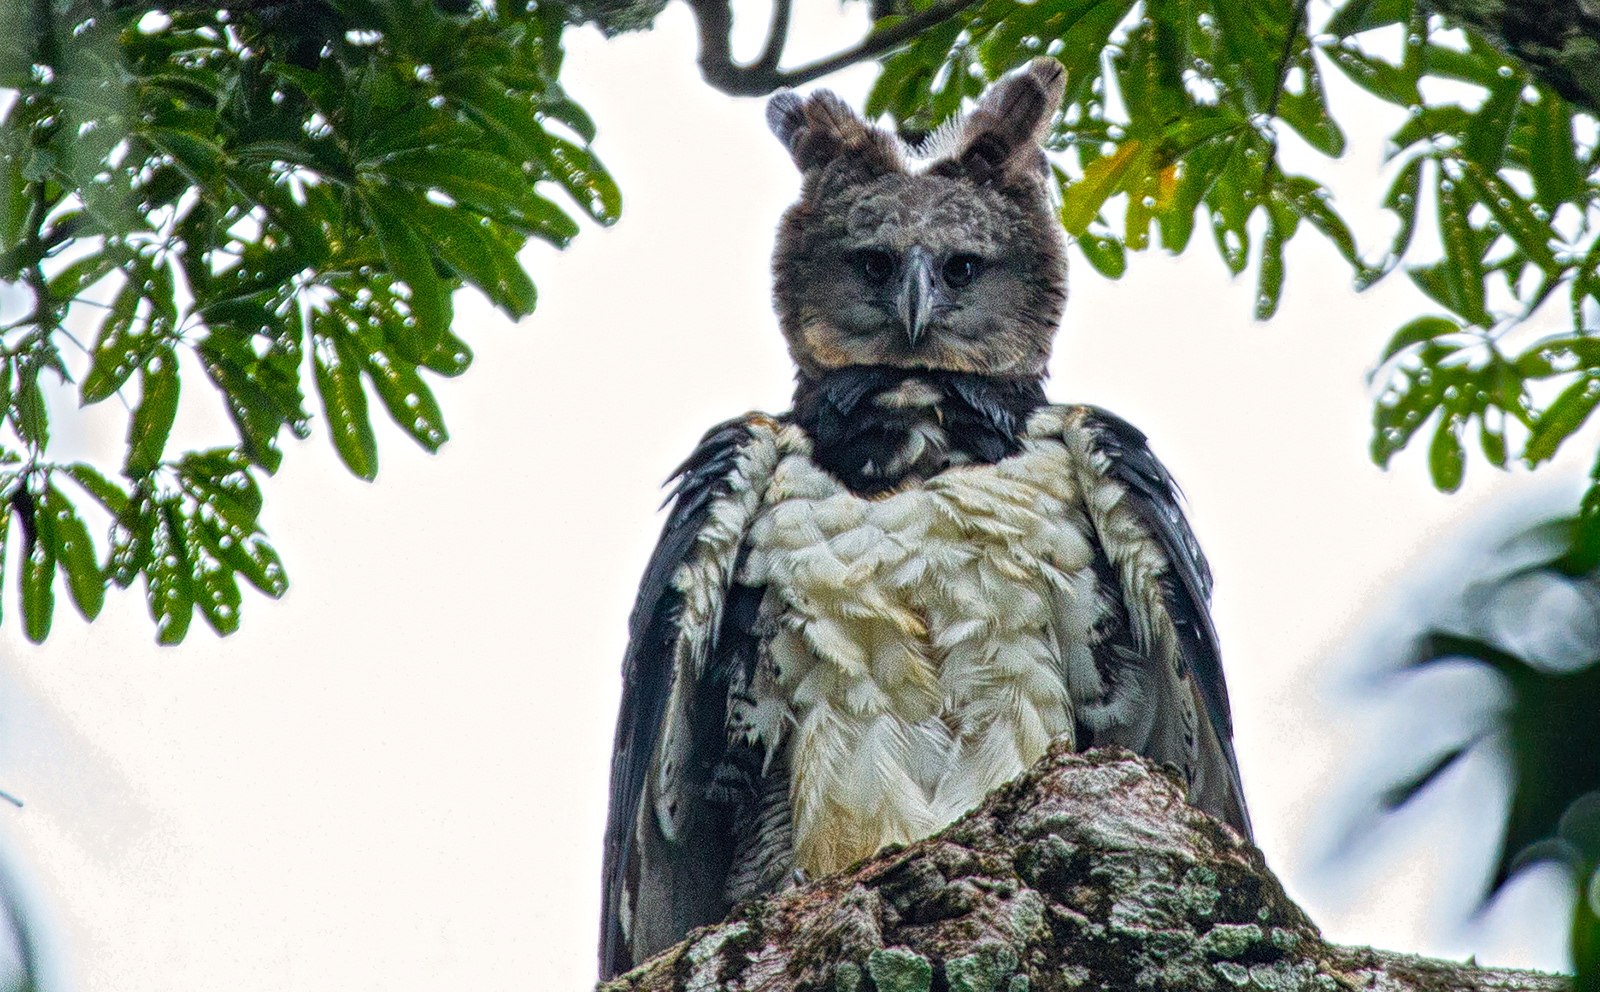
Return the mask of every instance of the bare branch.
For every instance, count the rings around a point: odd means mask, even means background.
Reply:
[[[775,0],[772,28],[760,59],[745,65],[732,60],[730,37],[732,18],[729,0],[687,0],[695,17],[700,39],[699,62],[703,76],[712,87],[731,95],[763,95],[784,87],[799,86],[850,65],[879,56],[972,6],[977,0],[941,0],[925,10],[880,29],[874,29],[854,45],[831,56],[790,70],[778,69],[790,20],[792,0]]]
[[[792,10],[792,0],[775,0],[769,36],[765,48],[754,66],[769,73],[776,71],[786,43]]]

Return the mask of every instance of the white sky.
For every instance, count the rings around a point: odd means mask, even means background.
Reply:
[[[86,990],[584,988],[592,982],[607,769],[627,611],[660,523],[658,484],[710,424],[751,408],[786,409],[792,380],[768,301],[768,258],[775,219],[797,190],[793,169],[763,124],[763,103],[716,95],[695,74],[692,30],[682,5],[671,5],[655,32],[607,42],[591,31],[571,32],[566,84],[601,125],[599,149],[625,190],[625,218],[611,231],[588,227],[569,252],[530,252],[541,308],[518,328],[463,295],[458,328],[479,356],[468,376],[438,389],[455,440],[431,458],[384,424],[380,481],[370,487],[345,474],[323,437],[290,447],[281,476],[269,482],[266,520],[294,583],[283,603],[248,599],[241,633],[219,641],[197,620],[185,646],[158,649],[139,593],[114,594],[101,621],[86,627],[63,602],[48,646],[27,645],[13,615],[0,634],[0,786],[27,799],[25,810],[0,809],[0,834],[46,917],[63,988]],[[1284,309],[1271,325],[1250,321],[1252,283],[1231,284],[1201,231],[1187,259],[1140,256],[1119,284],[1078,265],[1049,391],[1055,399],[1102,403],[1139,425],[1183,484],[1217,577],[1216,610],[1236,712],[1238,751],[1261,848],[1332,940],[1554,968],[1564,963],[1561,890],[1547,879],[1523,884],[1481,924],[1463,925],[1499,812],[1468,806],[1486,763],[1457,774],[1403,822],[1382,829],[1379,853],[1327,866],[1340,797],[1400,739],[1382,720],[1435,704],[1415,687],[1377,700],[1348,692],[1352,644],[1388,642],[1418,582],[1411,561],[1501,500],[1538,501],[1573,458],[1533,481],[1470,464],[1465,492],[1449,498],[1431,492],[1421,452],[1407,452],[1387,475],[1367,462],[1368,364],[1392,329],[1422,304],[1401,277],[1358,298],[1343,264],[1309,232],[1294,243]],[[839,47],[860,32],[861,5],[819,4],[798,27],[793,60]],[[1355,135],[1339,187],[1349,208],[1376,201],[1377,137]],[[114,449],[124,428],[115,409],[81,441]],[[872,73],[860,68],[827,84],[859,102]],[[222,423],[189,405],[185,422],[199,434]],[[1384,229],[1367,217],[1367,242]]]

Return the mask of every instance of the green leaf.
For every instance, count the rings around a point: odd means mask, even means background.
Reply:
[[[1120,191],[1131,187],[1144,176],[1151,154],[1148,144],[1136,139],[1129,139],[1110,154],[1088,164],[1081,179],[1065,189],[1060,214],[1063,226],[1073,236],[1082,236],[1110,197]]]
[[[366,396],[361,383],[362,360],[357,350],[345,344],[346,332],[339,317],[330,310],[313,314],[313,360],[316,385],[323,404],[331,440],[348,469],[358,477],[370,481],[375,478],[378,468],[376,442],[368,416]]]
[[[1408,251],[1415,232],[1418,207],[1420,201],[1425,157],[1419,156],[1410,160],[1401,170],[1385,196],[1384,207],[1395,214],[1399,222],[1389,253],[1388,265],[1397,264]]]
[[[1458,490],[1463,480],[1465,456],[1459,436],[1459,422],[1447,413],[1441,420],[1435,432],[1429,453],[1429,466],[1433,482],[1436,488],[1443,492],[1452,493]]]
[[[1128,16],[1136,0],[1067,0],[1058,4],[1040,5],[1059,14],[1041,26],[1043,41],[1060,40],[1059,52],[1056,56],[1067,72],[1067,86],[1074,92],[1086,92],[1100,72],[1101,55],[1112,32]]]
[[[1574,527],[1570,548],[1563,563],[1568,574],[1575,575],[1589,574],[1600,568],[1600,455],[1588,473],[1591,481],[1581,500],[1579,514]]]
[[[469,147],[482,133],[478,128],[458,119],[449,109],[417,104],[376,122],[362,138],[357,152],[358,168],[381,168],[383,160],[400,152],[432,148]],[[299,149],[291,144],[286,155],[269,146],[264,149],[276,158],[292,160],[299,157]],[[240,157],[267,143],[257,143],[239,150]]]
[[[1333,14],[1324,27],[1323,31],[1341,38],[1398,23],[1404,24],[1409,18],[1414,0],[1349,0]]]
[[[282,453],[275,439],[284,422],[273,396],[259,385],[249,373],[228,360],[214,360],[219,351],[209,351],[206,369],[223,396],[228,411],[240,436],[242,449],[248,453],[250,460],[273,474],[281,464]]]
[[[97,560],[93,543],[86,525],[78,516],[70,500],[51,483],[38,500],[35,518],[39,526],[39,538],[49,554],[64,569],[68,590],[75,605],[86,620],[93,621],[98,615],[105,603],[106,577]]]
[[[1242,147],[1236,146],[1231,150],[1228,162],[1208,192],[1207,202],[1211,209],[1211,226],[1218,251],[1233,275],[1240,275],[1248,264],[1251,241],[1249,223],[1257,204],[1253,194],[1258,184],[1259,174],[1241,164],[1245,161]],[[1246,191],[1253,195],[1247,200]]]
[[[38,516],[33,497],[25,491],[19,491],[12,496],[12,505],[23,519],[23,534],[20,597],[25,636],[35,644],[42,643],[48,636],[53,619],[54,599],[53,584],[56,562],[48,541],[41,540]]]
[[[598,135],[594,121],[582,107],[568,98],[562,98],[558,100],[545,102],[540,110],[542,114],[560,122],[568,127],[586,143],[593,143]]]
[[[365,369],[379,397],[395,422],[429,452],[436,452],[449,437],[442,414],[431,391],[411,364],[382,352],[373,352],[363,356]]]
[[[48,407],[38,379],[41,370],[29,356],[16,358],[16,386],[12,401],[13,421],[21,438],[33,448],[40,450],[48,447],[50,435]]]
[[[1159,215],[1162,245],[1170,253],[1180,253],[1186,248],[1194,229],[1196,212],[1221,170],[1225,167],[1231,150],[1226,143],[1211,142],[1197,145],[1186,153],[1170,206]]]
[[[1508,452],[1503,426],[1492,426],[1486,417],[1480,419],[1480,445],[1487,459],[1495,466],[1502,469],[1506,468],[1508,463]]]
[[[1268,321],[1276,312],[1280,302],[1285,276],[1284,243],[1293,233],[1294,214],[1280,209],[1268,210],[1267,223],[1261,242],[1261,252],[1255,311],[1255,319]]]
[[[1489,173],[1497,171],[1503,161],[1525,81],[1523,73],[1512,73],[1498,81],[1467,129],[1462,151],[1468,161],[1476,163]]]
[[[406,218],[437,252],[441,260],[461,277],[478,288],[510,317],[516,319],[532,313],[538,297],[533,284],[516,259],[523,238],[500,236],[487,222],[470,216],[462,208],[450,208],[426,201],[406,199],[396,203]]]
[[[1297,64],[1303,76],[1303,88],[1301,93],[1282,92],[1278,104],[1278,116],[1292,127],[1311,146],[1329,157],[1341,157],[1346,147],[1346,139],[1344,133],[1330,111],[1321,75],[1314,60],[1308,55]]]
[[[472,207],[525,233],[540,237],[560,247],[565,247],[578,232],[578,225],[554,203],[535,192],[526,175],[498,156],[477,150],[457,149],[424,149],[398,156],[382,164],[381,174],[387,178],[442,192],[459,203]]]
[[[54,276],[48,283],[50,296],[56,301],[71,301],[116,269],[124,262],[113,250],[104,247],[74,261]]]
[[[447,333],[433,352],[425,356],[419,364],[438,374],[448,377],[455,377],[461,375],[470,367],[473,357],[471,349],[465,342],[451,334]]]
[[[1559,204],[1576,200],[1581,194],[1584,180],[1573,132],[1574,121],[1571,106],[1549,90],[1541,90],[1538,103],[1523,110],[1532,125],[1532,138],[1529,142],[1529,172],[1534,184],[1537,202],[1552,213]]]
[[[201,135],[163,127],[150,127],[143,134],[155,145],[169,155],[196,186],[204,188],[212,187],[219,182],[228,164],[222,148]]]
[[[1463,329],[1457,322],[1449,318],[1437,316],[1423,316],[1410,321],[1397,330],[1384,349],[1379,360],[1380,364],[1386,362],[1407,348],[1449,334],[1460,333]]]
[[[155,505],[152,531],[153,541],[150,558],[145,570],[148,611],[156,624],[158,643],[169,645],[179,643],[184,639],[192,620],[194,596],[189,550],[184,539],[184,531],[180,508],[173,502],[163,502]]]
[[[1600,401],[1600,378],[1582,377],[1562,392],[1535,420],[1523,452],[1523,458],[1530,468],[1552,458],[1563,442],[1580,428]]]
[[[232,530],[214,530],[201,527],[200,536],[211,551],[260,591],[274,599],[281,598],[287,590],[288,582],[279,557],[264,535],[258,532],[242,535]]]
[[[1458,141],[1472,125],[1475,119],[1467,110],[1455,105],[1425,106],[1408,115],[1406,120],[1391,138],[1390,157],[1396,156],[1412,145],[1421,142],[1433,143],[1435,139],[1442,137]]]
[[[143,475],[153,470],[160,461],[176,417],[180,388],[176,353],[165,345],[149,358],[143,370],[141,400],[133,415],[128,432],[125,471],[130,476]]]
[[[608,226],[620,217],[622,206],[621,193],[614,180],[592,151],[540,130],[535,130],[528,135],[534,143],[540,160],[557,182],[595,221]]]
[[[1126,271],[1127,263],[1125,247],[1120,240],[1113,236],[1087,232],[1075,239],[1075,243],[1087,261],[1102,275],[1111,279],[1119,279]]]
[[[406,358],[415,360],[435,347],[443,334],[450,326],[453,311],[449,284],[438,274],[427,244],[405,220],[376,197],[370,195],[363,198],[368,214],[377,231],[385,260],[394,277],[404,282],[409,294],[406,298],[413,320],[390,321],[385,324],[384,332]]]
[[[1600,237],[1595,237],[1576,270],[1571,293],[1571,314],[1574,327],[1585,327],[1585,304],[1587,297],[1600,301]]]
[[[1242,89],[1243,103],[1250,114],[1265,112],[1277,80],[1278,68],[1291,18],[1292,4],[1260,4],[1223,1],[1210,5],[1218,26],[1219,60],[1216,70]]]
[[[1550,245],[1561,238],[1547,221],[1541,220],[1522,196],[1497,173],[1487,171],[1473,162],[1463,163],[1461,179],[1466,186],[1464,194],[1485,204],[1507,235],[1528,258],[1548,275],[1555,275],[1563,269]]]
[[[128,495],[121,487],[113,483],[90,464],[78,462],[65,466],[60,470],[74,480],[88,493],[92,496],[114,517],[120,517],[127,511],[129,503]]]
[[[142,284],[150,268],[142,258],[130,264],[126,279],[102,322],[92,352],[91,365],[80,386],[81,400],[86,405],[102,401],[118,391],[133,372],[143,364],[144,357],[155,343],[149,334],[133,335],[132,330],[142,296]]]
[[[255,531],[262,506],[261,489],[248,469],[249,461],[238,449],[211,449],[186,454],[177,466],[180,482],[208,520],[213,515],[225,524],[246,534]]]
[[[1461,411],[1460,397],[1476,393],[1475,371],[1453,361],[1456,349],[1430,342],[1423,347],[1417,358],[1417,366],[1406,363],[1391,367],[1391,384],[1380,397],[1373,411],[1373,432],[1370,454],[1376,464],[1386,467],[1394,454],[1406,447],[1412,437],[1452,395],[1457,398],[1445,412],[1446,417]]]
[[[1324,49],[1331,62],[1356,84],[1384,100],[1404,106],[1416,105],[1421,102],[1416,75],[1406,69],[1373,57],[1347,43]]]
[[[1370,278],[1370,269],[1360,257],[1358,248],[1350,228],[1327,200],[1329,193],[1319,182],[1304,176],[1289,176],[1284,178],[1284,189],[1288,202],[1296,212],[1326,237],[1357,272],[1359,278]]]
[[[13,513],[13,507],[10,500],[0,501],[0,548],[4,548],[9,536],[10,525]],[[0,591],[3,591],[4,575],[4,570],[0,568]]]
[[[226,636],[239,629],[241,596],[231,565],[211,547],[213,543],[205,538],[208,530],[220,541],[214,527],[194,516],[184,516],[182,522],[184,541],[194,565],[192,586],[201,615],[218,635]]]
[[[1502,84],[1506,77],[1501,74],[1501,69],[1508,68],[1506,56],[1479,43],[1469,34],[1467,51],[1452,46],[1429,41],[1421,47],[1422,53],[1421,60],[1426,74],[1436,79],[1458,80],[1491,90]]]
[[[1447,281],[1444,271],[1446,262],[1442,261],[1428,266],[1411,266],[1406,271],[1408,276],[1418,288],[1422,290],[1429,298],[1441,306],[1452,311],[1457,310],[1456,301],[1447,285]]]
[[[1441,168],[1436,189],[1439,229],[1445,255],[1441,272],[1444,278],[1448,304],[1453,311],[1472,322],[1487,328],[1495,322],[1485,307],[1485,279],[1482,251],[1476,232],[1470,225],[1468,211],[1470,204],[1453,180]]]

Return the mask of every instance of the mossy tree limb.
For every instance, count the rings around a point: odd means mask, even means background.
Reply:
[[[1552,992],[1571,988],[1568,979],[1522,971],[1495,970],[1327,943],[1301,909],[1290,900],[1256,848],[1184,803],[1180,786],[1152,765],[1120,751],[1078,755],[1058,746],[1028,775],[993,794],[981,807],[929,840],[884,852],[848,872],[744,905],[725,922],[694,932],[687,941],[603,987],[603,992],[1061,992],[1074,989],[1233,990],[1432,992]]]

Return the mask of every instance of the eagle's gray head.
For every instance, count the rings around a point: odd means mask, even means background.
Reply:
[[[873,365],[944,370],[1010,377],[1042,376],[1066,297],[1064,243],[1049,195],[1049,170],[1039,144],[1062,97],[1065,71],[1056,61],[1041,57],[989,88],[972,114],[944,130],[913,155],[896,137],[864,121],[832,93],[780,94],[769,103],[767,119],[803,174],[803,193],[782,219],[774,258],[776,306],[791,353],[802,373],[813,378],[846,366]]]

